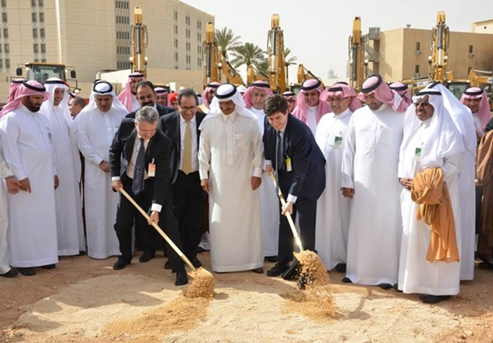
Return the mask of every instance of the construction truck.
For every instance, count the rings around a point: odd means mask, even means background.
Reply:
[[[303,64],[299,64],[297,70],[297,83],[294,83],[290,84],[290,90],[296,94],[300,92],[303,82],[309,79],[319,79],[318,77],[309,70],[305,68]],[[324,88],[325,87],[322,82],[322,87]]]
[[[226,59],[219,46],[215,38],[215,30],[214,23],[210,22],[207,25],[205,39],[203,42],[203,52],[204,56],[203,61],[203,87],[206,88],[208,83],[215,82],[221,82],[222,76],[224,75],[228,82],[236,86],[245,85],[241,77]]]
[[[131,63],[131,72],[138,72],[142,73],[146,77],[147,75],[147,64],[148,60],[145,51],[147,47],[148,43],[148,37],[147,26],[143,24],[143,10],[139,7],[134,7],[134,24],[131,28],[132,34],[132,56],[129,58]]]
[[[350,70],[349,85],[358,92],[359,92],[364,80],[364,69],[363,48],[364,48],[361,27],[361,17],[355,17],[353,21],[353,29],[352,34],[349,38],[349,42],[348,47]]]
[[[53,63],[49,63],[29,62],[23,65],[19,65],[16,69],[16,74],[17,76],[26,78],[28,80],[34,80],[44,84],[48,78],[58,78],[66,82],[73,80],[75,81],[74,89],[77,87],[76,72],[74,67],[70,67],[63,64]]]
[[[287,83],[287,79],[286,66],[284,52],[284,40],[283,31],[280,27],[280,18],[278,14],[273,14],[271,20],[271,28],[268,33],[267,54],[268,52],[268,79],[271,90],[275,93],[282,93],[286,91]]]

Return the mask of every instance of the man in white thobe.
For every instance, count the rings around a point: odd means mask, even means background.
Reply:
[[[477,137],[474,118],[469,108],[461,103],[447,88],[440,84],[433,84],[427,88],[439,91],[442,95],[443,105],[450,115],[461,137],[465,149],[462,153],[458,178],[459,187],[460,211],[457,215],[457,221],[456,226],[460,226],[461,238],[461,280],[469,281],[474,279],[474,272],[476,223],[476,196],[475,191],[476,159]]]
[[[426,303],[435,303],[448,299],[452,295],[459,294],[460,274],[460,263],[456,261],[427,260],[430,241],[430,226],[423,221],[416,218],[418,208],[418,204],[412,201],[411,190],[412,181],[415,176],[428,168],[442,168],[443,177],[448,189],[454,215],[456,240],[460,258],[461,235],[458,217],[460,212],[459,205],[459,193],[458,178],[461,155],[464,150],[463,141],[448,112],[444,107],[442,97],[439,91],[431,89],[425,89],[413,98],[414,104],[409,107],[405,117],[404,136],[400,150],[399,169],[399,180],[401,184],[401,204],[403,227],[399,272],[398,288],[405,293],[421,293],[420,299]]]
[[[401,142],[404,113],[395,111],[401,104],[401,97],[389,88],[379,75],[374,75],[365,80],[361,90],[367,105],[353,112],[348,126],[342,161],[342,187],[343,195],[352,199],[348,242],[347,273],[343,281],[367,285],[379,285],[384,289],[389,289],[397,283],[399,251],[402,228],[399,201],[400,187],[397,177],[398,154]]]
[[[278,198],[276,193],[276,189],[268,174],[264,171],[262,174],[262,183],[260,187],[261,220],[262,226],[264,253],[265,259],[270,262],[277,262],[279,231],[279,222],[280,220],[278,206]],[[265,81],[254,81],[248,88],[243,97],[247,109],[256,115],[257,121],[261,133],[263,136],[265,121],[265,114],[263,110],[264,103],[267,96],[272,94],[269,84]]]
[[[315,138],[326,160],[325,168],[326,174],[326,188],[317,202],[316,237],[316,249],[327,270],[331,270],[335,267],[338,272],[346,272],[348,233],[349,229],[350,199],[341,194],[342,181],[341,164],[345,138],[349,121],[353,112],[361,106],[354,90],[346,84],[334,84],[328,91],[328,100],[333,112],[323,116],[318,125]]]
[[[58,163],[58,176],[63,181],[55,193],[57,218],[58,256],[71,256],[78,255],[81,251],[85,251],[85,245],[84,230],[82,216],[82,207],[79,189],[80,162],[79,153],[76,143],[75,133],[72,130],[73,120],[70,115],[68,107],[69,96],[68,92],[69,88],[62,79],[52,78],[45,81],[45,86],[51,97],[41,105],[40,113],[44,114],[49,121]]]
[[[117,101],[112,85],[105,81],[99,81],[94,84],[89,103],[76,118],[76,129],[79,148],[85,159],[84,191],[85,197],[85,209],[88,255],[96,259],[105,259],[110,256],[120,255],[118,239],[113,228],[119,199],[119,195],[112,190],[109,160],[109,149],[115,134],[128,111]]]
[[[315,79],[307,79],[303,84],[297,98],[296,106],[292,114],[306,124],[311,130],[313,135],[315,136],[318,123],[324,114],[331,112],[330,105],[325,101],[320,98],[323,91],[321,80]]]
[[[262,138],[255,116],[244,108],[245,103],[234,85],[226,84],[218,88],[209,113],[202,122],[199,151],[199,170],[202,187],[209,195],[211,263],[213,270],[217,272],[227,272],[249,270],[263,274],[263,253],[260,211],[260,195],[258,189],[261,184],[262,165],[263,161],[262,150]]]
[[[53,136],[48,120],[39,111],[42,104],[49,96],[43,85],[35,81],[27,81],[19,89],[16,98],[7,105],[0,114],[2,118],[0,122],[0,134],[5,158],[16,179],[20,181],[22,193],[8,196],[10,265],[17,268],[22,275],[31,276],[36,274],[35,267],[43,267],[47,269],[53,269],[58,261],[56,212],[55,201],[55,190],[59,183],[57,175],[56,154],[54,150]]]

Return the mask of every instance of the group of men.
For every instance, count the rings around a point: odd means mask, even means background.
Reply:
[[[0,170],[8,195],[0,197],[0,211],[8,211],[0,225],[0,275],[15,276],[16,270],[25,275],[35,275],[35,267],[54,268],[60,256],[77,255],[87,247],[88,257],[100,259],[118,256],[113,268],[120,271],[132,262],[134,247],[133,234],[143,251],[139,262],[146,262],[155,257],[156,251],[164,248],[169,259],[164,267],[176,273],[176,286],[188,283],[183,261],[151,226],[158,224],[195,267],[201,266],[196,251],[204,232],[203,217],[208,219],[212,270],[218,273],[250,270],[263,274],[264,259],[275,264],[266,275],[276,277],[287,271],[293,258],[293,237],[286,214],[294,216],[305,249],[316,251],[327,269],[347,273],[343,281],[421,294],[423,302],[435,303],[459,293],[459,280],[473,280],[475,244],[475,171],[477,142],[481,138],[482,161],[484,204],[492,194],[488,176],[491,171],[491,134],[487,134],[490,117],[482,89],[468,89],[460,103],[444,86],[432,84],[411,99],[404,84],[387,85],[378,74],[366,79],[359,95],[343,81],[324,89],[319,79],[305,80],[299,93],[273,94],[267,82],[255,80],[243,95],[233,84],[209,83],[200,100],[192,88],[169,94],[137,73],[130,75],[124,90],[117,98],[110,82],[95,80],[88,105],[79,97],[70,97],[66,83],[57,79],[48,79],[44,86],[34,81],[18,82],[9,102],[0,114],[0,141],[5,161],[0,160]],[[484,210],[479,232],[479,246],[487,268],[491,262],[491,218]],[[137,205],[149,213],[147,220],[138,212]],[[287,199],[281,206],[278,192]],[[85,230],[82,214],[82,202],[84,206]]]

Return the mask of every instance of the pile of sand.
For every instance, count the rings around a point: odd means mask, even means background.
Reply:
[[[214,296],[214,290],[215,282],[213,277],[211,273],[201,267],[197,271],[193,276],[193,280],[190,284],[187,290],[184,290],[184,295],[188,298],[199,298],[212,299]]]

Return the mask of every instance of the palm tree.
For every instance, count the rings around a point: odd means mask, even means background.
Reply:
[[[221,49],[223,55],[227,60],[228,56],[228,52],[230,52],[237,47],[241,45],[240,36],[235,36],[233,32],[230,28],[225,27],[221,30],[217,29],[215,31],[215,38],[218,44]]]
[[[266,59],[264,50],[252,43],[245,43],[245,44],[237,47],[232,50],[234,57],[232,61],[231,60],[232,65],[236,68],[243,65],[249,66],[252,65],[258,70],[258,66]]]
[[[288,68],[291,65],[295,64],[297,57],[295,56],[289,57],[289,60],[288,57],[291,52],[290,48],[285,47],[284,49],[284,53],[285,63]]]

